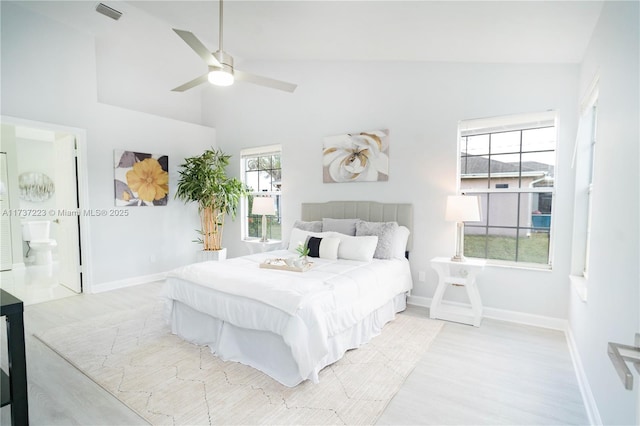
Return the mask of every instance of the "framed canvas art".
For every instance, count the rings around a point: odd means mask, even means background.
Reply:
[[[371,182],[388,181],[389,154],[389,130],[375,130],[331,136],[324,138],[323,151],[323,183],[352,182]]]
[[[169,187],[168,156],[143,153],[121,150],[114,150],[114,172],[115,206],[162,206],[167,205]]]

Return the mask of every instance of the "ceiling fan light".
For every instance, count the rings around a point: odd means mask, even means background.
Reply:
[[[219,86],[231,86],[234,82],[234,78],[233,74],[225,70],[215,70],[208,73],[208,79],[210,83]]]

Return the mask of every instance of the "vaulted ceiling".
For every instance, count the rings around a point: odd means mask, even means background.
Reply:
[[[581,60],[602,7],[602,1],[315,1],[302,0],[274,1],[267,0],[251,1],[227,0],[224,4],[224,47],[238,59],[259,60],[384,60],[519,63],[577,63]],[[103,0],[105,4],[122,11],[124,16],[117,22],[96,13],[94,1],[62,1],[26,2],[26,6],[99,36],[115,32],[133,37],[145,37],[148,42],[156,41],[158,49],[176,48],[177,44],[168,45],[157,30],[161,27],[185,29],[194,33],[212,50],[218,50],[218,1],[134,1],[122,2]]]

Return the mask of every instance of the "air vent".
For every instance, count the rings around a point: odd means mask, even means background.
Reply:
[[[96,11],[102,14],[115,20],[117,20],[122,16],[122,12],[121,12],[110,7],[102,3],[98,3],[96,6]]]

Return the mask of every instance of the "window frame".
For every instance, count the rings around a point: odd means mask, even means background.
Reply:
[[[584,280],[588,280],[591,246],[592,207],[595,188],[595,163],[597,147],[597,128],[599,85],[599,77],[596,75],[581,105],[580,112],[580,119],[578,127],[572,164],[576,172],[576,191],[574,203],[574,223],[582,223],[583,226],[573,229],[573,249],[582,252],[578,257],[572,256],[572,276],[580,275]],[[584,156],[588,157],[588,164],[584,166]],[[588,133],[583,131],[585,125],[589,126]],[[587,192],[585,196],[581,195],[581,191]],[[583,222],[580,221],[581,215],[585,218]]]
[[[554,245],[554,221],[556,204],[555,200],[556,192],[558,157],[558,134],[557,115],[554,110],[541,113],[513,115],[460,121],[458,129],[457,176],[457,193],[468,195],[485,196],[483,203],[483,211],[487,216],[491,215],[490,202],[492,195],[503,194],[513,194],[517,196],[516,213],[516,221],[514,226],[502,225],[491,225],[489,217],[482,217],[483,223],[479,225],[472,222],[465,224],[465,228],[480,228],[485,230],[483,235],[488,236],[491,229],[511,229],[515,234],[514,260],[507,260],[488,258],[489,240],[485,239],[484,258],[491,264],[523,268],[546,269],[552,269]],[[546,263],[529,262],[518,260],[521,254],[519,245],[523,232],[532,233],[535,227],[532,222],[529,226],[522,223],[522,195],[535,194],[549,194],[551,198],[551,205],[549,231],[548,254]],[[522,165],[527,162],[523,159],[523,155],[536,153],[552,153],[554,157],[553,172],[554,185],[549,187],[522,187],[524,174]],[[517,184],[506,187],[501,187],[492,179],[491,159],[497,155],[510,155],[517,156],[517,176],[509,176],[517,179]],[[523,150],[523,131],[538,129],[554,128],[554,142],[553,149],[529,150]],[[519,132],[519,150],[505,152],[499,151],[495,153],[491,151],[491,135],[507,132]],[[489,143],[486,154],[466,154],[463,158],[463,149],[466,137],[488,135]],[[486,158],[488,164],[486,173],[473,175],[463,172],[463,160],[471,157],[481,157]],[[487,180],[487,186],[483,188],[462,188],[465,175],[469,178],[481,178]]]
[[[245,241],[252,241],[260,239],[260,235],[256,236],[250,236],[249,218],[255,219],[249,210],[249,199],[253,196],[271,196],[275,198],[276,206],[276,216],[268,216],[267,237],[270,241],[281,241],[282,235],[278,238],[272,238],[272,227],[273,223],[282,223],[282,192],[281,183],[279,189],[275,190],[253,190],[248,192],[246,197],[243,197],[240,210],[241,220],[241,239]],[[247,172],[246,161],[249,159],[276,155],[280,157],[280,183],[282,178],[282,146],[278,144],[242,149],[240,152],[240,173],[243,184],[247,185]],[[261,232],[261,226],[259,226],[257,231]]]
[[[580,113],[573,154],[572,165],[575,180],[574,185],[573,220],[571,267],[569,278],[571,284],[581,301],[586,303],[588,296],[587,282],[589,277],[589,269],[591,246],[592,208],[594,195],[597,194],[596,176],[597,126],[599,90],[599,75],[596,74],[580,104]],[[585,157],[588,157],[588,164],[585,165]]]
[[[585,279],[588,279],[591,247],[591,237],[593,194],[594,196],[594,181],[597,134],[597,121],[598,105],[597,92],[592,104],[588,107],[591,111],[591,118],[589,140],[589,167],[587,194],[587,203],[585,239],[586,239],[585,243],[584,264],[582,274]]]

